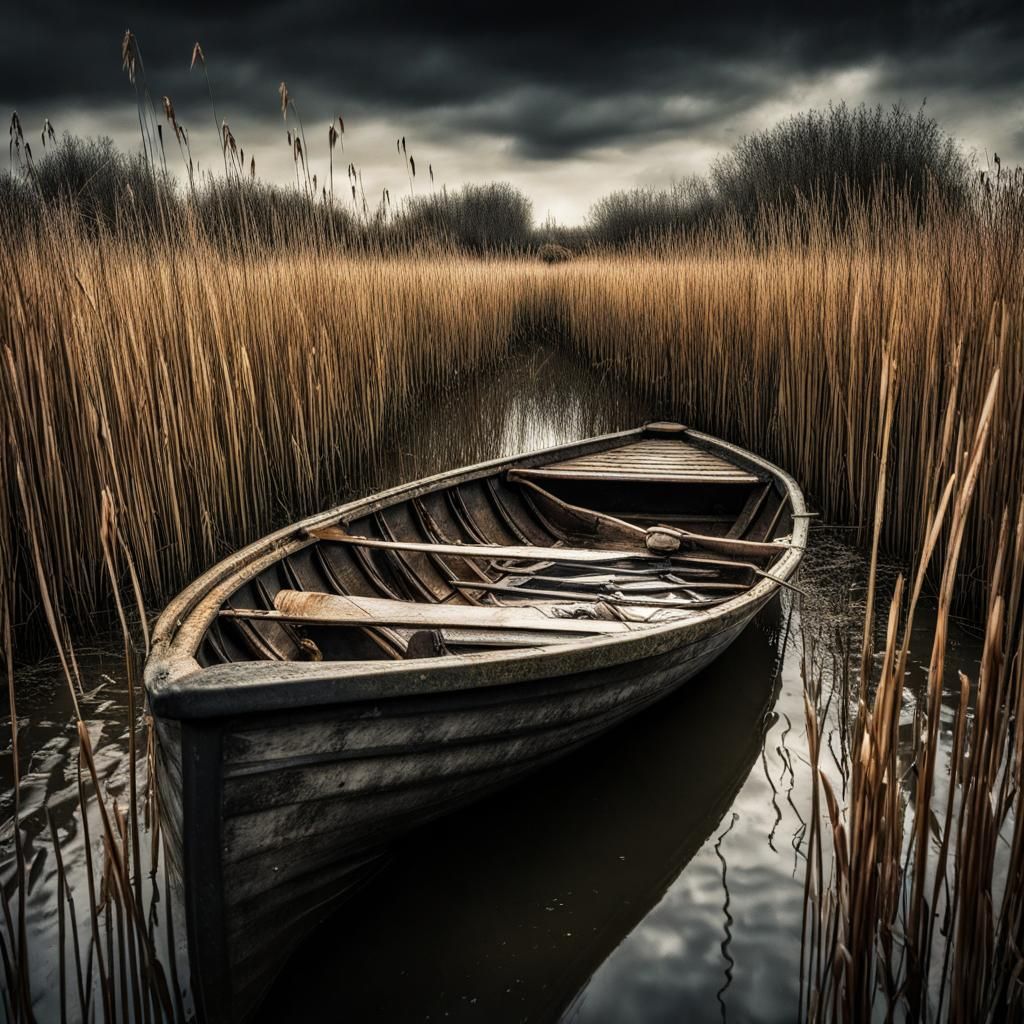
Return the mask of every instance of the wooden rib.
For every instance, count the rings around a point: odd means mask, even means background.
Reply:
[[[214,623],[207,631],[205,635],[206,640],[216,657],[224,664],[230,663],[234,660],[228,654],[225,648],[219,633],[219,628]]]
[[[224,616],[232,620],[233,625],[243,641],[257,658],[264,661],[281,661],[288,660],[255,629],[249,621],[231,616]],[[233,611],[233,609],[227,609],[226,611]],[[225,614],[225,609],[220,614]]]
[[[400,600],[410,595],[399,594],[383,577],[377,567],[373,562],[371,554],[367,549],[370,545],[362,545],[353,548],[358,565],[372,586],[391,599]]]
[[[392,564],[411,589],[427,602],[437,602],[443,595],[437,593],[421,576],[403,553],[396,551],[391,551],[388,555]],[[379,510],[373,517],[375,525],[384,539],[393,541],[397,539],[393,530]]]
[[[487,542],[503,544],[521,542],[518,533],[510,529],[503,519],[496,511],[482,479],[463,481],[455,488],[470,523]]]
[[[473,520],[457,487],[450,487],[445,490],[444,494],[449,507],[458,524],[468,536],[478,543],[489,543],[490,539],[480,530]]]
[[[409,502],[415,518],[424,536],[433,543],[442,542],[447,540],[443,532],[426,507],[417,497]],[[431,552],[430,556],[449,581],[458,577],[458,573],[445,561],[443,557]],[[487,574],[476,562],[466,559],[462,559],[462,564],[471,572],[478,576],[484,581],[490,582],[490,578]],[[473,604],[478,604],[479,600],[470,594],[462,595]]]
[[[495,511],[505,524],[507,529],[517,538],[520,543],[527,544],[531,543],[530,539],[523,531],[517,520],[512,515],[501,499],[497,491],[497,485],[493,476],[488,476],[485,481],[485,485]]]
[[[726,534],[726,538],[742,539],[760,512],[765,500],[772,489],[771,484],[767,484],[762,488],[752,492],[732,527]]]
[[[291,660],[299,649],[298,639],[291,628],[286,625],[280,628],[279,632],[284,633],[284,639],[293,646],[290,651],[286,645],[282,645],[273,635],[264,635],[261,630],[257,630],[266,646],[273,650],[277,659],[282,660]],[[273,598],[260,575],[256,575],[252,581],[252,585],[260,601],[268,608],[274,607]],[[296,581],[292,578],[290,581],[294,586]],[[288,572],[283,573],[288,578]]]
[[[277,563],[289,589],[300,590],[310,589],[300,580],[288,556],[286,556]],[[294,627],[288,624],[283,624],[284,633],[294,646],[294,650],[289,655],[290,659],[295,659],[296,655],[302,650],[301,637]],[[268,592],[264,591],[263,598],[269,607],[273,607],[273,600]],[[315,588],[320,589],[322,583]],[[257,583],[261,582],[257,576]]]
[[[552,522],[538,506],[537,502],[533,500],[533,496],[526,490],[522,495],[525,507],[531,512],[533,516],[540,524],[542,528],[559,542],[564,542],[567,538],[565,530],[561,529]]]
[[[773,535],[784,510],[790,503],[788,494],[783,496],[778,505],[772,518],[769,523],[764,536],[769,539]]]
[[[487,477],[489,489],[496,506],[502,509],[510,520],[518,526],[517,533],[522,534],[522,542],[526,544],[548,544],[555,538],[537,518],[520,493],[505,487],[504,483],[496,477]],[[518,500],[519,504],[518,509],[513,507]]]
[[[387,656],[394,660],[404,660],[405,640],[393,631],[382,628],[375,628],[359,627]],[[347,595],[347,589],[323,554],[317,545],[313,550],[324,572],[327,581],[338,594]]]
[[[351,625],[386,625],[422,628],[440,627],[502,629],[525,629],[533,631],[590,634],[625,633],[632,629],[627,622],[598,619],[559,618],[555,615],[556,605],[544,611],[532,608],[481,607],[427,604],[302,591],[282,590],[275,596],[275,611],[239,609],[223,610],[221,616],[258,621],[284,621],[312,624]]]

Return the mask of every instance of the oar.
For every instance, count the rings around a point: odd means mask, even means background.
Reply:
[[[481,582],[452,580],[451,585],[461,591],[470,591],[475,590],[499,594],[504,597],[542,597],[556,601],[576,600],[591,603],[602,603],[621,606],[658,608],[682,610],[713,605],[731,598],[721,598],[683,602],[678,599],[646,597],[633,598],[625,595],[601,594],[519,586],[510,586],[497,583],[486,584]]]
[[[319,527],[307,531],[307,535],[317,540],[344,543],[362,547],[398,551],[421,552],[426,554],[451,555],[467,558],[539,562],[557,562],[565,564],[603,564],[625,561],[658,564],[667,568],[669,564],[665,559],[652,555],[646,551],[627,551],[595,549],[546,547],[524,545],[510,546],[471,544],[439,544],[420,542],[388,541],[352,535],[337,527]]]
[[[306,535],[315,540],[345,543],[357,546],[387,550],[420,552],[428,554],[455,555],[465,558],[479,558],[494,561],[504,560],[569,564],[605,565],[622,561],[637,562],[668,572],[674,563],[682,562],[703,565],[715,565],[747,570],[794,590],[803,592],[789,582],[762,570],[751,563],[689,555],[657,556],[646,552],[547,547],[458,544],[434,544],[418,542],[386,541],[352,535],[337,527],[319,527],[305,531]],[[777,553],[787,549],[784,545],[775,545]]]
[[[645,529],[605,513],[568,503],[511,469],[507,475],[509,480],[527,489],[542,500],[549,515],[557,517],[563,529],[569,534],[588,535],[604,542],[620,542],[643,547],[661,554],[671,555],[684,543],[707,550],[750,557],[773,558],[788,549],[787,545],[742,540],[701,534],[678,528],[660,525]]]
[[[223,617],[260,621],[294,622],[315,625],[390,626],[420,628],[471,628],[590,634],[607,634],[629,632],[631,627],[626,621],[593,618],[559,617],[560,608],[555,604],[544,609],[512,606],[491,607],[444,604],[426,604],[352,595],[340,595],[306,591],[281,590],[274,597],[274,609],[222,609],[219,614]],[[564,605],[566,615],[574,613],[577,606]]]

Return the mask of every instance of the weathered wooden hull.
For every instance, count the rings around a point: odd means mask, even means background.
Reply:
[[[315,561],[307,524],[269,538],[220,567],[172,606],[157,631],[196,655],[153,660],[146,679],[157,724],[160,794],[169,863],[183,890],[191,977],[198,1011],[206,1021],[242,1020],[250,1015],[294,944],[380,866],[393,838],[503,787],[586,743],[676,689],[720,654],[797,568],[805,529],[799,492],[783,473],[724,444],[735,459],[734,480],[715,468],[725,485],[778,490],[776,510],[764,505],[765,537],[790,528],[796,537],[767,578],[752,577],[742,596],[711,603],[702,613],[608,636],[586,637],[532,649],[423,658],[410,652],[404,660],[302,662],[279,653],[300,638],[277,621],[239,630],[236,649],[228,631],[204,640],[234,593],[272,602],[271,589],[326,591],[329,579],[352,581],[358,568],[383,595],[401,585],[441,589],[447,564],[426,556],[383,552],[378,560],[340,561],[345,547]],[[456,543],[509,542],[510,529],[537,545],[562,541],[542,515],[528,520],[510,490],[503,505],[479,483],[511,463],[474,467],[349,507],[316,520],[377,524],[385,536],[421,540],[425,527],[464,531]],[[453,519],[438,526],[447,509],[431,498],[442,488],[459,491],[447,504]],[[248,643],[266,659],[231,660]],[[418,527],[409,508],[420,496],[427,510]],[[600,439],[569,450],[601,453]],[[323,631],[313,634],[322,646],[334,641]],[[754,493],[743,505],[754,522]],[[778,477],[751,475],[763,466]]]
[[[206,922],[191,921],[193,950],[210,945],[192,963],[227,965],[201,982],[206,1017],[244,1019],[255,1007],[296,942],[380,866],[391,840],[430,820],[480,798],[566,754],[675,690],[718,656],[758,610],[755,606],[744,618],[711,637],[632,664],[505,687],[497,704],[493,692],[472,690],[433,699],[404,698],[319,712],[289,712],[212,723],[175,728],[159,724],[161,791],[171,847],[201,846],[193,869],[204,877],[206,897],[189,901],[207,907]],[[167,810],[179,788],[187,794],[201,789],[206,799],[184,807],[180,826]],[[179,783],[176,750],[185,750],[185,765]]]

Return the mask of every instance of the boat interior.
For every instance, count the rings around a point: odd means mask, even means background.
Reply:
[[[420,658],[552,645],[688,618],[738,597],[771,572],[772,563],[788,548],[781,541],[793,528],[787,490],[773,474],[752,471],[686,436],[679,426],[655,425],[615,446],[538,465],[524,465],[431,490],[414,490],[376,511],[308,530],[308,543],[273,562],[230,594],[203,635],[195,656],[202,666],[249,661],[366,661]]]

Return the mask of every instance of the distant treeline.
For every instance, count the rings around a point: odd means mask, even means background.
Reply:
[[[748,136],[715,162],[707,175],[683,180],[666,189],[642,188],[612,193],[595,203],[583,227],[534,224],[531,201],[507,182],[465,186],[391,203],[389,196],[372,208],[353,182],[352,199],[331,198],[324,189],[273,186],[239,172],[183,184],[144,157],[120,152],[109,139],[85,140],[68,135],[51,143],[39,159],[23,156],[17,169],[0,177],[0,209],[8,222],[27,230],[56,206],[69,207],[96,230],[129,234],[199,232],[228,246],[311,244],[389,251],[434,245],[474,252],[536,252],[554,262],[586,249],[658,244],[735,223],[755,225],[770,211],[789,209],[811,200],[831,207],[837,230],[842,230],[848,210],[891,190],[923,210],[932,199],[948,207],[967,205],[991,186],[985,172],[978,173],[954,140],[924,110],[838,105],[793,116],[768,130]]]

